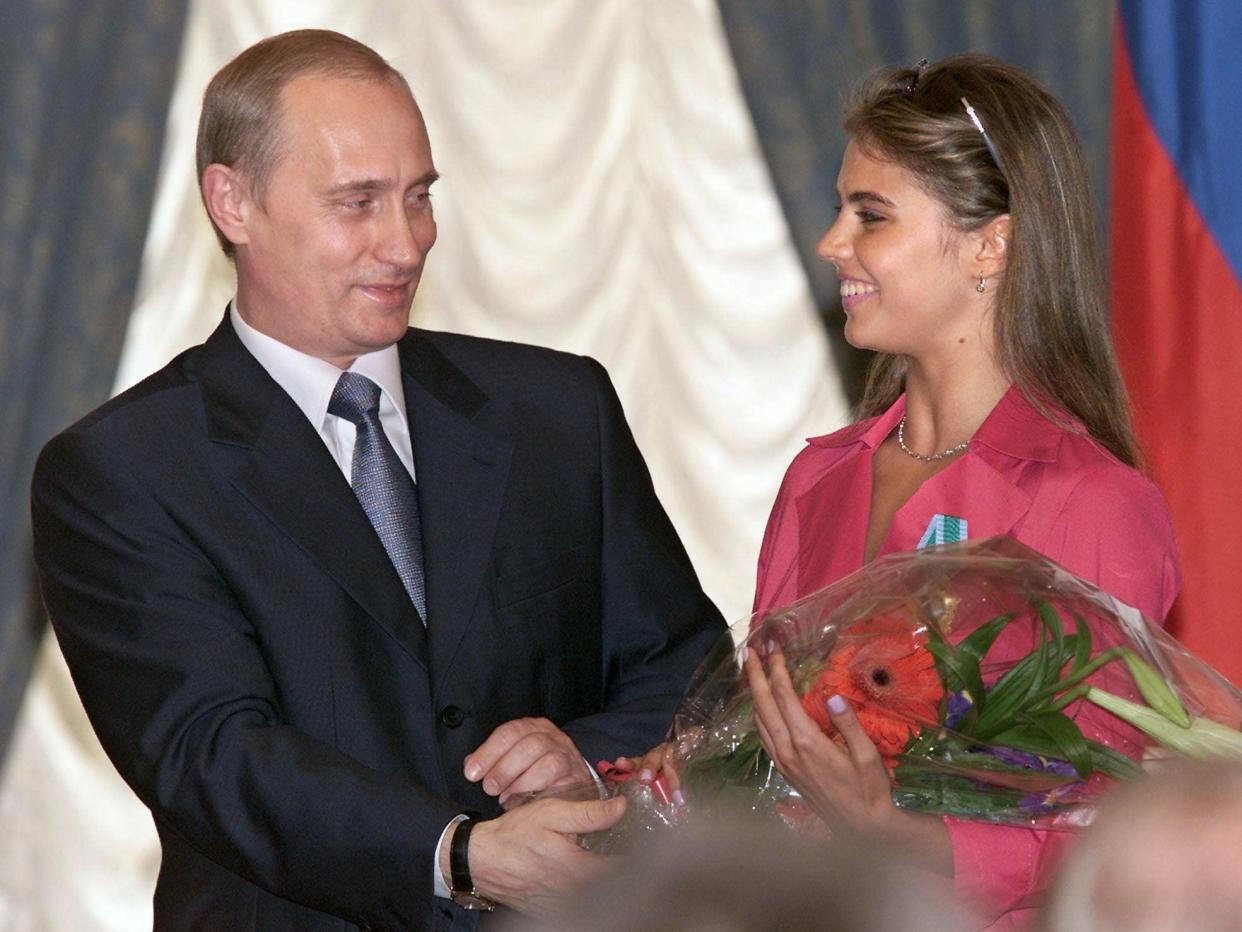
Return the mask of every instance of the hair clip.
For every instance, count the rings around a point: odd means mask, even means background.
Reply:
[[[928,66],[928,58],[921,58],[913,67],[915,74],[905,88],[906,93],[914,93],[919,83],[924,72]]]
[[[969,117],[981,135],[988,151],[1001,173],[1005,175],[1004,165],[999,153],[976,111],[966,98],[962,96],[961,100]]]

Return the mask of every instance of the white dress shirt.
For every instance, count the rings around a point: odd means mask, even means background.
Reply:
[[[241,342],[303,412],[318,432],[346,479],[350,481],[356,428],[353,422],[328,413],[329,402],[342,370],[325,360],[306,354],[254,329],[243,319],[235,300],[230,307],[230,320]],[[384,431],[398,456],[413,478],[415,473],[399,358],[396,345],[359,356],[347,370],[367,377],[381,388],[379,418]]]

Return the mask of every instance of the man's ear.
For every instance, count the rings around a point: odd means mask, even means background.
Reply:
[[[206,167],[200,180],[201,193],[206,208],[215,225],[224,237],[236,246],[249,243],[247,223],[250,212],[250,200],[247,187],[234,168],[214,162]]]
[[[1003,214],[992,219],[975,233],[978,245],[975,258],[978,264],[978,274],[988,278],[995,277],[1003,273],[1007,265],[1011,223],[1009,214]]]

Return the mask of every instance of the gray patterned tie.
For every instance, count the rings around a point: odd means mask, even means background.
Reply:
[[[382,429],[379,418],[380,387],[367,377],[346,371],[339,378],[329,403],[328,412],[353,422],[357,429],[351,472],[353,490],[385,548],[424,624],[426,619],[425,586],[419,513],[416,486]]]

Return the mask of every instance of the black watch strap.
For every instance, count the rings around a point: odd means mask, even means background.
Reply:
[[[470,816],[457,824],[450,843],[450,871],[453,894],[474,894],[474,886],[469,867],[468,850],[469,836],[480,820],[476,817]]]

